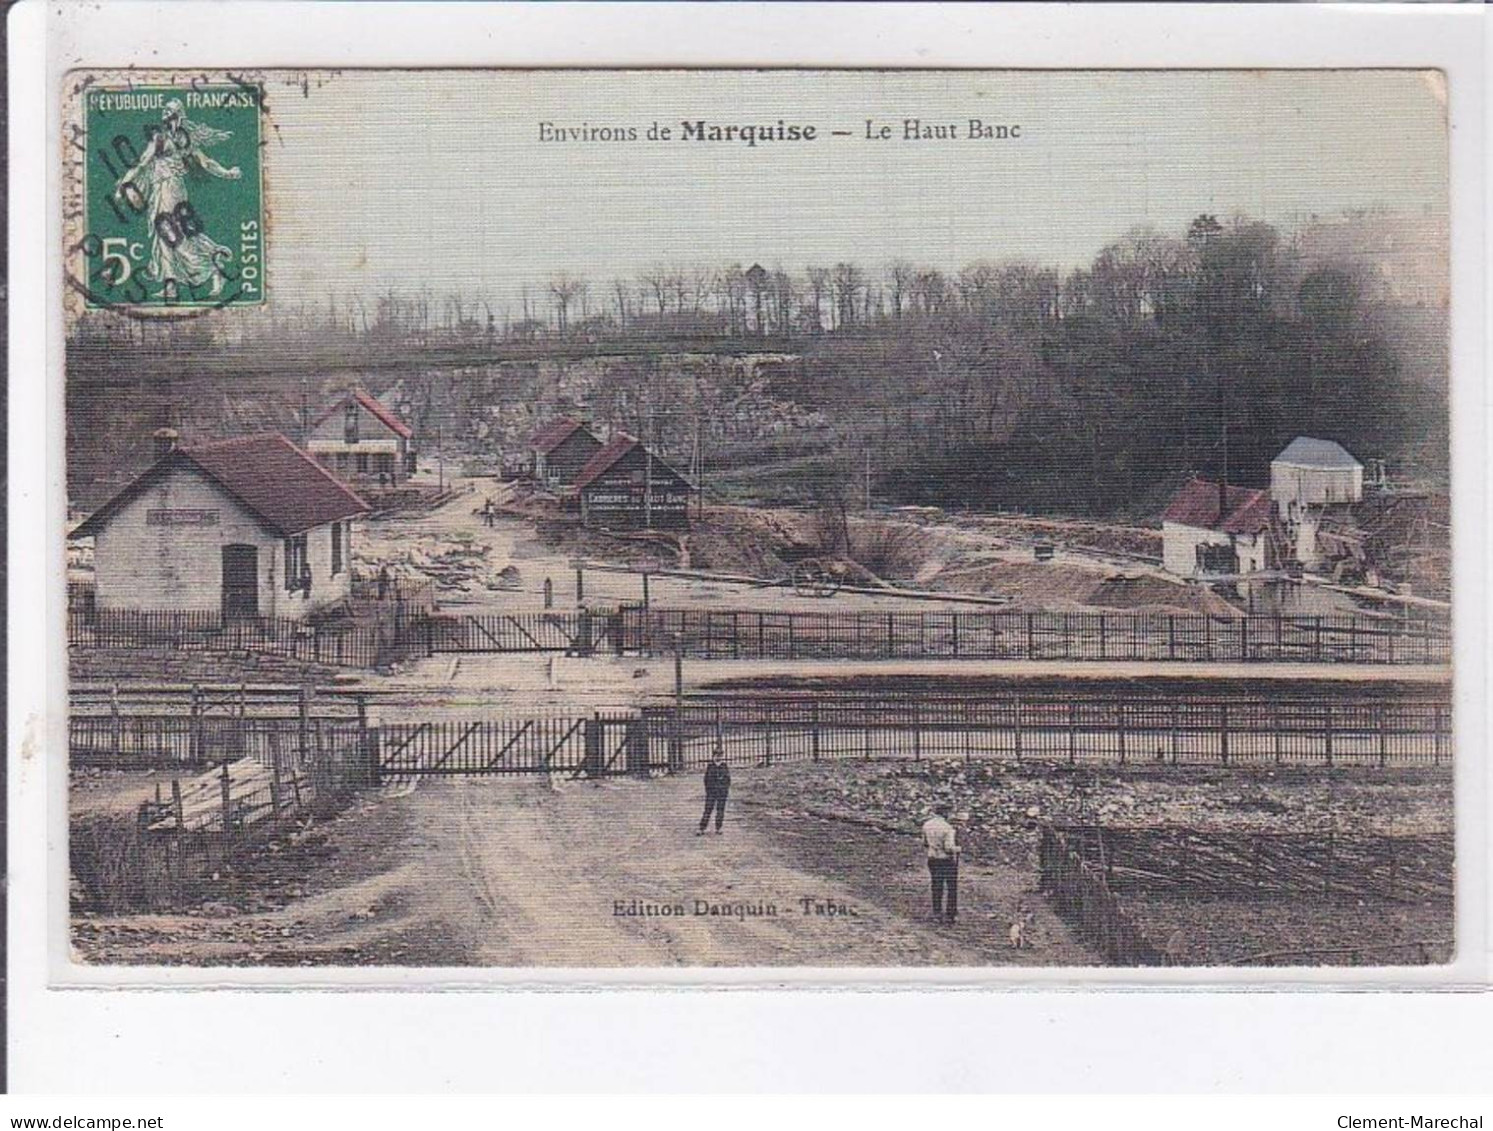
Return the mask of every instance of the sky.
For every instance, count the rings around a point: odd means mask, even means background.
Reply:
[[[311,76],[303,87],[269,75],[265,183],[270,216],[267,256],[271,302],[324,301],[328,293],[373,295],[391,286],[514,303],[523,284],[538,289],[558,270],[605,282],[655,264],[802,266],[848,259],[871,267],[900,257],[950,270],[981,259],[1025,258],[1068,270],[1138,224],[1179,235],[1197,213],[1244,214],[1288,226],[1305,216],[1368,208],[1446,214],[1447,142],[1439,73],[1402,71],[1238,72],[605,72],[361,71]],[[818,131],[813,142],[680,141],[681,121],[772,126],[780,120]],[[541,141],[541,125],[637,130],[636,142]],[[956,140],[902,140],[909,119],[956,126]],[[977,140],[967,137],[969,118],[1020,129],[1019,139]],[[893,130],[890,140],[866,138],[867,120]],[[674,131],[669,142],[646,140],[654,121]]]

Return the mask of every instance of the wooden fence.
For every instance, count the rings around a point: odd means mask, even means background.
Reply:
[[[1095,947],[1106,963],[1124,966],[1152,966],[1169,964],[1169,957],[1150,940],[1107,883],[1102,866],[1086,859],[1061,830],[1045,827],[1039,845],[1039,890],[1051,897],[1058,915],[1069,923],[1080,937]]]
[[[1181,615],[1141,613],[1065,613],[998,610],[963,612],[763,612],[625,607],[614,614],[618,626],[614,636],[621,651],[680,655],[700,659],[783,660],[852,659],[933,659],[1444,664],[1450,661],[1451,637],[1446,620],[1351,615],[1330,617]]]
[[[1039,889],[1050,896],[1058,913],[1112,965],[1164,965],[1178,960],[1147,936],[1142,919],[1125,900],[1130,895],[1164,894],[1196,901],[1220,897],[1250,899],[1375,899],[1418,904],[1452,898],[1454,851],[1452,834],[1401,836],[1297,832],[1245,832],[1173,826],[1050,826],[1043,826],[1039,848]],[[1233,960],[1235,965],[1340,964],[1425,964],[1451,954],[1451,940],[1429,939],[1382,944],[1360,943],[1324,948],[1289,948],[1255,953]]]
[[[1452,833],[1424,835],[1378,835],[1325,832],[1272,832],[1205,829],[1183,826],[1087,826],[1057,826],[1069,845],[1087,861],[1099,865],[1111,890],[1198,898],[1240,896],[1251,898],[1296,897],[1315,895],[1381,899],[1412,903],[1453,897],[1454,846]]]
[[[132,818],[110,813],[88,815],[71,823],[69,845],[71,869],[88,903],[105,911],[171,906],[193,898],[199,883],[304,814],[336,810],[357,788],[371,781],[366,728],[341,720],[225,719],[223,742],[210,748],[216,767],[192,778],[174,777],[157,785],[155,800],[143,802]],[[174,732],[166,719],[137,720],[140,734],[156,732],[153,749]]]

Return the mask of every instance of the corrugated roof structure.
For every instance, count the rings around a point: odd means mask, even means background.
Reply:
[[[413,430],[390,409],[364,389],[359,388],[352,391],[337,402],[314,422],[314,426],[318,426],[343,408],[351,400],[355,401],[393,432],[406,439],[412,438]]]
[[[1164,521],[1234,534],[1255,534],[1268,527],[1271,513],[1270,497],[1264,490],[1230,486],[1225,489],[1222,508],[1220,508],[1220,489],[1218,484],[1195,478],[1183,485],[1173,497],[1162,516]]]
[[[581,470],[574,485],[579,490],[589,485],[641,443],[637,439],[620,432],[590,458]]]
[[[1295,439],[1271,461],[1312,469],[1351,469],[1362,465],[1345,448],[1333,441],[1302,436]]]
[[[530,447],[540,453],[547,455],[577,431],[585,427],[580,421],[567,417],[552,421],[534,433],[530,441]]]
[[[236,499],[271,530],[284,537],[369,511],[368,504],[280,433],[264,433],[180,448],[165,456],[96,511],[72,533],[74,537],[92,535],[122,507],[171,470],[182,467],[194,467]]]

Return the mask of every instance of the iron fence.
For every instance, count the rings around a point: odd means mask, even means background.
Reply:
[[[859,659],[933,659],[1444,664],[1450,661],[1451,637],[1447,621],[1425,617],[1317,616],[1216,616],[1199,614],[1022,612],[1006,610],[941,612],[784,612],[625,607],[614,613],[620,650],[656,654],[678,653],[696,659],[782,660]]]
[[[703,764],[718,746],[729,763],[751,765],[849,758],[979,758],[1076,764],[1398,766],[1449,766],[1452,755],[1450,701],[1444,698],[1337,699],[1327,696],[1294,698],[1148,697],[1052,694],[984,694],[977,696],[728,697],[645,709],[649,747],[648,764],[690,768]]]
[[[406,657],[421,635],[406,619],[372,624],[344,621],[314,623],[276,618],[225,618],[215,611],[152,611],[86,610],[78,607],[68,611],[67,636],[69,648],[162,648],[180,651],[261,653],[332,666],[371,668]]]

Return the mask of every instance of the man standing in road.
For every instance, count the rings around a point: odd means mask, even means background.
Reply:
[[[715,832],[721,835],[726,803],[731,783],[730,772],[724,760],[722,745],[718,742],[713,751],[704,775],[705,797],[705,809],[699,824],[697,835],[704,835],[713,812],[715,820]]]
[[[955,922],[957,915],[958,863],[959,851],[955,830],[948,818],[952,813],[952,808],[947,802],[934,805],[934,815],[922,825],[922,835],[930,874],[933,912],[935,918],[943,918],[950,924]]]

